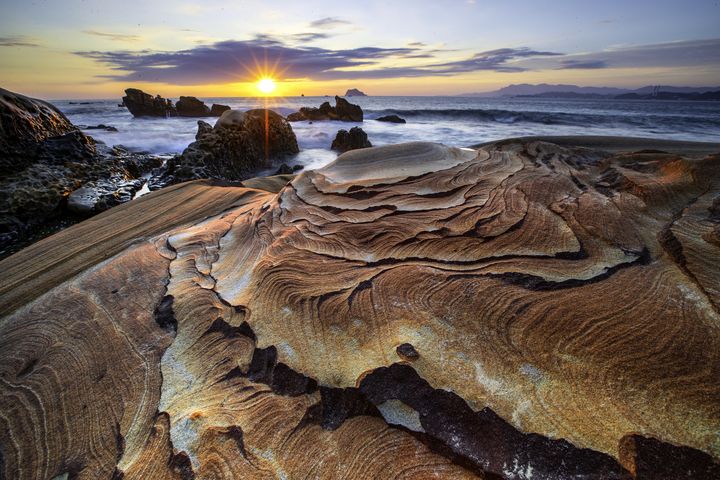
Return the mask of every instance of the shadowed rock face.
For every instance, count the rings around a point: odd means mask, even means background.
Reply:
[[[335,107],[331,106],[329,102],[325,102],[318,108],[303,107],[298,111],[287,116],[287,120],[291,122],[307,120],[313,121],[328,120],[335,120],[357,122],[363,122],[363,113],[360,106],[352,104],[343,98],[336,96],[335,99],[336,103]]]
[[[81,157],[94,154],[94,146],[59,110],[49,103],[0,89],[0,176],[6,176],[21,171],[36,161],[37,157],[42,153],[49,154],[53,149],[62,148],[73,150]]]
[[[127,107],[132,115],[138,117],[146,116],[165,117],[178,115],[177,109],[173,105],[171,100],[165,99],[159,95],[155,97],[138,89],[130,88],[125,90],[126,95],[122,98],[124,107]]]
[[[68,214],[75,212],[93,214],[132,198],[133,193],[141,188],[143,182],[137,179],[143,173],[158,165],[159,159],[97,145],[91,137],[85,135],[58,110],[49,103],[0,89],[0,257],[18,248],[35,235],[41,235],[44,230],[74,221]],[[68,197],[78,190],[82,190],[69,202]]]
[[[720,453],[716,432],[720,429],[720,278],[718,204],[720,155],[692,158],[656,152],[618,155],[539,142],[507,141],[472,150],[417,143],[350,151],[323,169],[302,173],[277,193],[251,190],[233,207],[203,221],[156,236],[79,275],[0,321],[0,412],[0,444],[6,477],[49,478],[66,473],[92,478],[123,474],[125,478],[438,478],[713,478]],[[155,219],[159,211],[149,197],[143,209]]]
[[[336,136],[331,145],[331,149],[340,152],[344,152],[357,149],[372,147],[372,145],[368,139],[367,134],[359,127],[352,127],[349,132],[346,130],[342,129],[337,132]]]
[[[176,104],[176,108],[179,116],[194,117],[210,116],[210,108],[206,106],[203,102],[195,97],[181,96]]]
[[[213,127],[199,120],[196,141],[190,144],[180,156],[169,161],[163,174],[151,180],[151,188],[155,189],[161,186],[199,178],[215,178],[227,180],[241,180],[251,177],[258,169],[272,167],[272,160],[299,152],[297,140],[291,126],[283,117],[271,110],[257,109],[244,112],[233,110],[225,111]]]

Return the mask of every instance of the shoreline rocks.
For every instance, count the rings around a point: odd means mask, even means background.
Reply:
[[[47,102],[0,89],[0,245],[0,257],[19,248],[41,231],[52,233],[49,224],[65,225],[63,220],[80,212],[87,214],[95,213],[132,198],[132,193],[143,185],[137,178],[159,165],[158,159],[150,155],[134,154],[121,149],[111,149],[101,143],[97,143],[69,121],[57,108]],[[77,189],[87,189],[75,195],[72,209],[69,204],[69,198]],[[89,208],[91,194],[98,197]]]
[[[335,120],[354,122],[363,122],[363,112],[360,106],[352,104],[345,99],[335,95],[335,107],[331,106],[329,102],[324,102],[319,108],[311,107],[302,107],[299,111],[286,116],[289,122],[309,120],[310,121]]]
[[[198,121],[198,129],[195,142],[191,143],[180,155],[168,161],[163,171],[156,172],[150,182],[149,189],[154,190],[172,184],[194,179],[211,178],[230,180],[242,180],[248,178],[259,169],[272,167],[272,160],[300,152],[297,141],[291,126],[282,116],[271,110],[257,109],[244,112],[236,110],[226,110],[213,127],[205,121]],[[265,128],[266,114],[269,128],[266,145]]]
[[[372,147],[372,145],[368,138],[367,134],[359,127],[352,127],[349,131],[342,129],[337,132],[336,136],[331,145],[331,149],[342,153],[351,150]]]
[[[126,96],[122,99],[123,103],[118,106],[126,106],[131,114],[136,117],[173,117],[177,116],[186,117],[219,117],[224,112],[231,109],[228,105],[214,104],[209,108],[204,102],[193,96],[181,96],[177,102],[173,105],[172,100],[163,98],[159,95],[154,97],[138,89],[130,88],[125,90]]]
[[[402,118],[397,115],[391,114],[393,115],[388,115],[380,117],[375,119],[377,121],[384,122],[401,124],[405,124],[406,120]]]
[[[159,117],[173,117],[178,115],[176,108],[169,99],[165,99],[159,95],[154,97],[138,89],[132,88],[125,89],[125,95],[122,99],[123,103],[134,117],[140,117],[146,116]]]

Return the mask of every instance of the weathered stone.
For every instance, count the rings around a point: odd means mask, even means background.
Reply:
[[[270,110],[257,109],[245,112],[230,110],[223,113],[211,130],[206,122],[200,122],[195,142],[189,145],[181,155],[167,162],[166,169],[151,179],[151,189],[182,181],[200,178],[213,178],[229,180],[242,180],[251,176],[260,169],[272,167],[272,160],[299,152],[297,140],[291,126],[283,117]]]
[[[175,107],[179,116],[188,117],[204,117],[212,115],[210,109],[200,100],[195,97],[189,96],[181,96],[176,103]]]
[[[363,122],[363,113],[361,107],[350,103],[342,97],[335,96],[336,106],[332,107],[329,102],[324,102],[319,108],[303,107],[298,111],[287,116],[287,120],[291,122],[307,120],[311,121],[320,120],[335,120],[355,122]]]
[[[398,116],[393,114],[393,115],[382,116],[376,119],[376,121],[394,123],[405,124],[406,120]]]
[[[359,127],[352,127],[349,132],[343,129],[339,130],[336,135],[336,136],[331,145],[331,149],[341,152],[363,148],[372,147],[372,145],[368,139],[367,134]]]
[[[229,110],[232,108],[226,105],[217,104],[213,104],[210,110],[210,116],[216,117],[220,117],[224,112]]]
[[[164,117],[177,116],[178,112],[169,99],[165,99],[159,95],[154,97],[138,89],[133,88],[125,89],[125,95],[123,98],[123,104],[130,112],[133,116],[140,117],[145,116]]]

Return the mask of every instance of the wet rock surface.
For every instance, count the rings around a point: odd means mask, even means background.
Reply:
[[[212,104],[212,107],[208,107],[204,102],[193,96],[180,96],[177,102],[173,105],[172,100],[163,98],[159,95],[153,96],[138,89],[131,88],[125,90],[126,95],[123,98],[123,103],[119,105],[127,107],[131,114],[136,117],[172,117],[176,116],[187,117],[219,117],[226,111],[230,110],[229,106],[218,104]]]
[[[143,183],[138,178],[161,163],[157,157],[132,153],[122,149],[111,149],[85,135],[54,107],[46,102],[2,90],[0,94],[0,116],[2,123],[0,134],[0,226],[0,257],[20,248],[32,239],[37,239],[40,232],[52,233],[51,225],[63,226],[69,223],[65,218],[80,212],[84,215],[96,213],[128,200]],[[69,202],[69,197],[80,188],[85,188]],[[101,124],[100,128],[109,128]]]
[[[189,96],[181,96],[176,103],[175,107],[179,116],[190,117],[199,117],[210,116],[210,109],[201,101],[195,97]]]
[[[336,136],[331,145],[331,149],[342,153],[351,150],[372,147],[372,145],[368,138],[367,134],[359,127],[352,127],[349,131],[342,129],[337,132]]]
[[[130,112],[133,116],[140,117],[148,116],[153,117],[168,117],[177,116],[178,112],[170,99],[166,99],[158,95],[154,97],[138,89],[133,88],[125,89],[125,96],[122,98],[123,104]]]
[[[376,118],[376,121],[392,123],[405,124],[406,120],[398,116],[399,115],[391,115],[383,116]]]
[[[273,161],[299,152],[296,137],[289,123],[280,115],[270,110],[258,109],[245,112],[230,110],[224,112],[213,127],[199,120],[196,141],[189,145],[182,154],[168,161],[166,166],[154,174],[150,181],[150,189],[156,189],[168,185],[189,180],[203,178],[213,178],[234,181],[241,180],[251,177],[260,169],[273,167]]]

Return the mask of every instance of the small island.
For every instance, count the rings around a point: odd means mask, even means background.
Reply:
[[[348,97],[358,96],[361,97],[365,97],[368,95],[366,94],[360,90],[355,88],[352,88],[347,90],[345,96]]]

